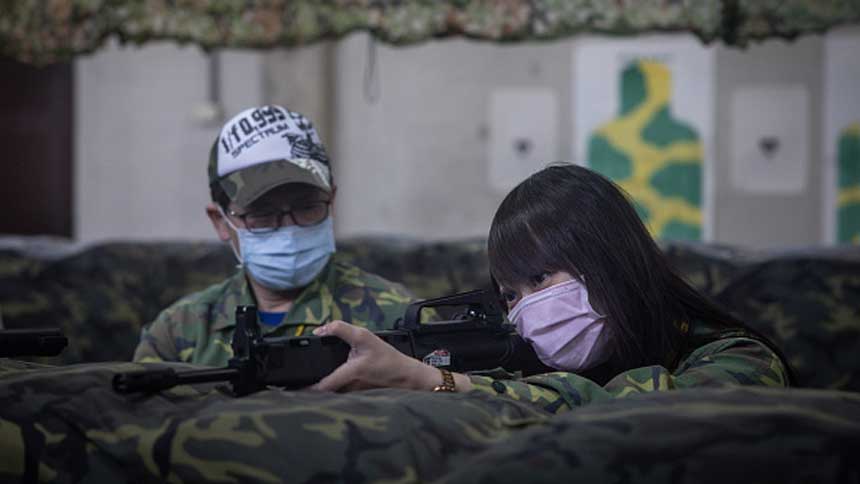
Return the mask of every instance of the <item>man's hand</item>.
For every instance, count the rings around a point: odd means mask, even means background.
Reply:
[[[423,390],[430,390],[442,383],[440,370],[407,356],[401,353],[368,330],[340,321],[333,321],[313,330],[315,336],[336,336],[352,346],[347,361],[330,374],[311,387],[312,390],[331,391],[351,391],[384,387]]]

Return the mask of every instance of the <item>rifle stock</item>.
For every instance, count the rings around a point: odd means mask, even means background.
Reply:
[[[41,356],[55,356],[60,354],[68,344],[68,340],[59,329],[51,328],[47,329],[22,329],[0,330],[0,357]]]

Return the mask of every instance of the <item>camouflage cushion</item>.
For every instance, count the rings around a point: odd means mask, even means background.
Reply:
[[[142,326],[177,298],[222,280],[232,273],[235,262],[230,249],[219,243],[105,243],[69,253],[68,249],[58,249],[56,258],[45,251],[35,253],[19,249],[0,250],[0,308],[6,328],[60,326],[70,339],[70,345],[60,358],[46,360],[52,363],[67,363],[130,360]],[[802,384],[813,387],[860,390],[860,357],[850,350],[860,342],[860,249],[821,250],[779,255],[752,252],[719,245],[674,242],[661,246],[672,264],[690,283],[735,311],[739,317],[778,342],[796,368]],[[421,298],[434,297],[486,286],[489,278],[484,239],[449,242],[426,242],[396,238],[375,237],[338,240],[338,250],[361,268],[405,285]]]
[[[102,243],[64,257],[52,258],[46,254],[35,255],[22,250],[0,250],[0,307],[5,328],[60,327],[70,339],[70,345],[59,358],[49,361],[67,363],[130,360],[139,336],[141,326],[153,320],[159,312],[180,297],[221,281],[233,274],[236,261],[230,249],[219,243]],[[475,240],[458,243],[421,243],[396,239],[379,238],[338,241],[338,249],[352,262],[362,268],[396,282],[403,282],[421,298],[445,295],[488,285],[488,271],[483,240]]]
[[[860,442],[860,394],[849,392],[780,389],[757,387],[737,387],[722,389],[699,389],[647,394],[585,407],[523,430],[509,439],[487,446],[466,465],[448,471],[442,482],[470,484],[477,482],[569,482],[704,483],[751,482],[787,483],[860,481],[860,462],[855,458]]]
[[[5,328],[60,327],[70,340],[69,346],[60,357],[60,361],[68,363],[87,361],[129,360],[138,341],[141,325],[151,321],[159,311],[181,296],[221,280],[232,271],[235,264],[233,256],[220,245],[207,243],[110,243],[96,246],[56,260],[40,261],[22,253],[13,258],[7,251],[6,260],[0,255],[0,262],[19,268],[16,274],[0,268],[0,308]]]
[[[484,239],[472,239],[453,242],[439,242],[429,243],[393,238],[358,238],[338,242],[338,250],[348,254],[353,263],[364,269],[375,273],[390,280],[401,282],[420,298],[432,298],[489,286],[490,278],[486,250],[486,243]]]
[[[122,396],[111,391],[110,380],[116,372],[141,368],[133,363],[106,363],[35,369],[0,362],[0,481],[105,482],[463,482],[858,482],[860,467],[855,453],[860,446],[860,394],[847,392],[746,387],[683,390],[638,395],[602,403],[597,403],[554,417],[526,403],[481,393],[446,394],[385,389],[347,394],[266,391],[235,400],[207,384],[180,387],[151,396]],[[190,365],[169,364],[180,369]]]
[[[661,248],[671,264],[677,272],[696,288],[712,298],[720,293],[733,278],[745,267],[755,262],[758,256],[756,253],[733,247],[715,244],[707,244],[692,242],[675,241],[661,243]]]
[[[752,266],[734,278],[717,297],[718,302],[731,309],[753,328],[765,334],[783,350],[801,386],[860,391],[860,303],[860,261],[824,254],[807,254],[777,257]]]

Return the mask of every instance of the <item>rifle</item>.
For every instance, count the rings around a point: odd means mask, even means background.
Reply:
[[[531,346],[518,335],[510,324],[506,324],[493,293],[487,290],[477,290],[409,304],[404,317],[395,325],[396,329],[374,332],[379,337],[402,353],[436,367],[462,372],[502,368],[508,371],[518,371],[528,375],[552,371],[541,363]],[[232,342],[233,355],[225,368],[177,372],[171,368],[155,369],[117,374],[112,381],[114,390],[119,393],[150,392],[167,389],[180,384],[228,381],[235,396],[242,396],[273,386],[289,389],[299,389],[316,383],[346,361],[351,348],[347,343],[335,336],[261,337],[255,306],[238,306],[236,310],[236,328]],[[466,311],[452,320],[426,323],[419,322],[422,309],[466,305]]]
[[[0,357],[39,356],[55,356],[61,353],[68,344],[68,340],[59,329],[53,328],[49,329],[22,329],[0,330]]]

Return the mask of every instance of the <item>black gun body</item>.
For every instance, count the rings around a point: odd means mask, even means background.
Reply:
[[[373,333],[403,354],[437,367],[463,372],[502,368],[509,371],[529,375],[553,371],[540,362],[532,347],[517,334],[509,324],[503,324],[501,315],[490,293],[480,290],[411,304],[399,329]],[[235,395],[244,395],[272,386],[290,389],[304,388],[317,382],[346,362],[351,349],[347,343],[333,336],[265,337],[261,335],[255,307],[239,306],[236,311],[236,328],[232,343],[233,355],[226,368],[177,372],[169,368],[146,370],[115,375],[113,382],[115,390],[122,393],[163,390],[179,384],[218,381],[229,381]],[[458,304],[470,305],[464,319],[420,324],[421,308]]]
[[[0,330],[0,357],[41,356],[55,356],[61,353],[68,344],[68,340],[59,329],[12,329],[10,330]]]
[[[299,337],[264,338],[264,344],[257,347],[261,350],[257,353],[258,377],[264,384],[291,389],[301,388],[314,384],[333,371],[347,360],[351,347],[341,339],[331,336],[318,337],[317,336]],[[407,332],[400,331],[383,331],[375,334],[404,354],[412,355],[412,343]]]
[[[514,372],[519,371],[526,375],[551,371],[537,359],[531,347],[515,332],[504,327],[493,327],[483,322],[467,321],[455,321],[438,324],[427,324],[416,330],[392,330],[373,333],[403,354],[422,361],[428,364],[458,372],[466,372],[499,368]],[[264,344],[258,345],[257,378],[266,384],[290,389],[298,389],[314,384],[346,362],[351,347],[341,339],[331,336],[317,337],[300,337],[264,338]]]

